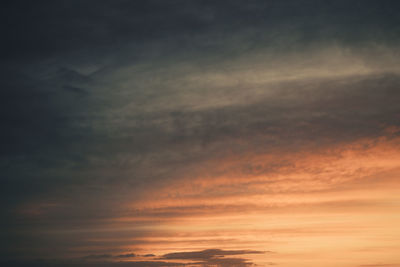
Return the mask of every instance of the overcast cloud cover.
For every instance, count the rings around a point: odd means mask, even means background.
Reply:
[[[259,235],[252,232],[264,220],[254,216],[267,212],[283,214],[328,208],[327,212],[341,210],[376,214],[365,207],[388,211],[387,221],[398,222],[398,200],[392,190],[398,189],[400,106],[400,21],[398,1],[254,1],[216,1],[184,0],[152,1],[105,0],[33,1],[14,0],[1,2],[0,96],[1,126],[0,136],[1,204],[0,259],[13,266],[103,266],[168,266],[187,265],[248,266],[253,262],[263,265],[279,263],[284,266],[295,266],[287,258],[296,259],[302,265],[306,256],[270,241],[267,246],[246,237]],[[333,266],[396,266],[400,261],[394,257],[400,238],[399,230],[381,225],[379,229],[393,229],[393,236],[382,243],[372,241],[351,249],[379,249],[372,262],[356,261],[342,262]],[[218,214],[238,215],[236,226],[224,228],[224,224],[202,225],[201,216],[210,216],[209,223]],[[287,234],[292,230],[298,235],[308,224],[284,230],[285,216],[271,235]],[[330,231],[346,232],[342,225],[333,227],[327,215],[317,222],[328,220],[323,237]],[[277,241],[303,247],[302,239]],[[183,218],[192,218],[183,226],[178,225]],[[361,191],[377,198],[359,197]],[[384,238],[380,231],[370,239]],[[370,188],[384,188],[380,191],[369,192]],[[278,252],[275,256],[265,251]]]

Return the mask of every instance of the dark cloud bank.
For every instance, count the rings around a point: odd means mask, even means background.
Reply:
[[[222,159],[228,151],[238,153],[249,150],[262,153],[278,148],[295,150],[308,145],[325,145],[351,141],[361,137],[378,137],[386,126],[400,126],[400,79],[397,62],[400,31],[399,1],[97,1],[16,1],[1,2],[0,97],[1,125],[0,137],[1,199],[1,258],[9,261],[6,266],[28,266],[15,260],[43,257],[53,258],[62,257],[64,250],[81,244],[79,240],[59,239],[55,236],[38,237],[38,232],[60,227],[89,227],[99,220],[119,214],[114,207],[129,197],[141,198],[152,187],[166,183],[209,158]],[[301,69],[319,70],[320,60],[309,57],[314,50],[327,57],[328,65],[332,57],[323,54],[334,46],[346,59],[348,55],[363,61],[348,75],[317,78]],[[161,259],[195,260],[203,263],[224,266],[246,266],[246,259],[219,257],[252,253],[251,251],[231,252],[216,250],[166,254]],[[261,72],[266,69],[294,69],[301,79],[287,80],[283,78],[258,83],[241,72]],[[167,266],[171,263],[150,262],[115,263],[116,266]],[[67,266],[72,263],[30,262],[29,266]],[[101,266],[101,263],[76,263],[76,266]],[[223,77],[237,77],[237,83],[227,83]],[[369,71],[359,71],[359,66],[366,67]]]

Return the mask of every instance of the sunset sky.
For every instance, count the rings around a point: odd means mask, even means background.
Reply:
[[[400,267],[400,1],[380,0],[225,0],[32,0],[1,1],[0,98],[1,121],[0,142],[0,266],[20,267],[97,266],[155,267],[170,266],[193,267],[239,267],[262,266],[303,267]]]

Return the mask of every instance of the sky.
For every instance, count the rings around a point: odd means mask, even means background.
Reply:
[[[400,29],[399,2],[388,0],[314,0],[157,0],[70,0],[6,1],[0,3],[0,109],[1,115],[0,138],[0,265],[13,267],[38,266],[108,266],[156,267],[169,266],[243,267],[254,266],[310,267],[400,267]]]

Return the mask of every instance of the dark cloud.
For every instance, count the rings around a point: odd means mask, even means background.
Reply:
[[[181,259],[202,260],[209,260],[209,259],[221,257],[231,255],[255,254],[261,254],[266,252],[259,251],[247,250],[230,250],[212,249],[208,249],[206,250],[199,251],[185,252],[180,252],[170,253],[166,254],[161,257],[163,259]]]
[[[136,254],[132,253],[129,253],[125,254],[121,254],[114,257],[118,258],[131,258],[136,257]]]
[[[276,28],[294,33],[301,41],[306,41],[330,38],[348,41],[383,38],[397,38],[399,19],[394,11],[398,5],[397,1],[380,2],[376,1],[331,1],[325,4],[318,1],[253,1],[244,3],[240,1],[220,1],[216,3],[212,1],[158,1],[134,2],[122,0],[114,1],[71,1],[59,4],[49,1],[43,1],[39,4],[28,1],[20,0],[2,4],[2,36],[7,42],[2,42],[1,57],[9,60],[46,57],[86,50],[86,57],[96,57],[100,51],[110,53],[116,48],[120,48],[129,43],[142,44],[148,42],[161,42],[168,44],[175,39],[185,40],[181,45],[192,45],[206,49],[212,49],[213,40],[198,44],[192,37],[208,35],[204,38],[223,38],[230,34],[245,30],[250,31],[254,40],[259,41],[264,38],[277,39]]]
[[[194,261],[196,265],[215,266],[219,266],[223,267],[226,266],[248,266],[253,265],[248,259],[242,258],[228,258],[224,256],[240,255],[253,254],[261,254],[266,253],[261,251],[247,250],[232,250],[210,249],[206,249],[208,250],[185,252],[179,252],[169,253],[164,255],[159,259],[178,260],[190,260]],[[199,260],[201,262],[195,262]]]

